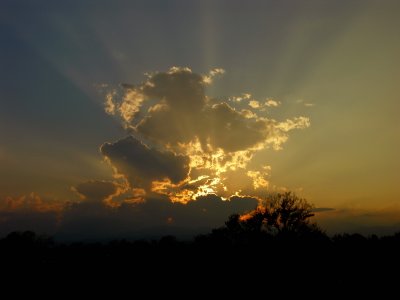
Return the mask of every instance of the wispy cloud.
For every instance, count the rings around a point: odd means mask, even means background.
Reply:
[[[309,102],[306,101],[302,99],[299,99],[295,101],[297,102],[295,103],[300,104],[306,107],[311,107],[315,106],[315,103]]]

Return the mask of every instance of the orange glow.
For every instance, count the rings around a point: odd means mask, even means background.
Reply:
[[[11,211],[28,210],[38,212],[61,212],[65,206],[65,202],[57,201],[52,201],[43,199],[38,195],[33,192],[28,195],[24,195],[16,198],[14,197],[6,197],[5,201],[0,202],[0,211]]]
[[[197,199],[197,197],[201,196],[205,196],[209,194],[218,194],[218,188],[222,187],[223,189],[227,189],[226,188],[221,181],[222,180],[218,177],[214,177],[214,178],[209,179],[203,184],[199,186],[198,187],[197,192],[194,194],[193,199]],[[226,200],[226,198],[222,197],[220,197],[224,200]]]
[[[257,212],[265,212],[265,207],[261,205],[257,205],[259,206],[254,210],[241,215],[240,214],[239,220],[241,221],[245,221],[253,217],[253,215]]]
[[[135,188],[131,190],[132,196],[133,197],[127,198],[123,201],[126,203],[136,204],[143,203],[145,202],[146,191],[143,189],[139,188]]]
[[[163,180],[165,181],[153,181],[152,184],[151,191],[155,192],[156,193],[168,196],[171,201],[173,202],[177,202],[185,204],[191,200],[192,200],[192,196],[194,195],[194,191],[182,187],[185,183],[186,182],[182,182],[178,184],[174,184],[168,179]]]

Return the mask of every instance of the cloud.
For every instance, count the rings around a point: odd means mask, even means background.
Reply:
[[[243,100],[247,100],[251,98],[251,94],[247,93],[244,93],[240,96],[234,96],[230,98],[228,98],[228,101],[237,102],[241,102]]]
[[[284,122],[279,123],[276,127],[280,129],[285,132],[292,131],[290,130],[297,129],[302,129],[306,128],[310,126],[310,122],[308,118],[304,117],[296,117],[293,119],[288,119]]]
[[[302,99],[298,99],[296,102],[296,103],[304,105],[306,107],[311,107],[315,106],[315,103],[307,102],[306,101]]]
[[[11,196],[0,199],[0,235],[5,235],[13,231],[19,231],[32,230],[41,233],[54,234],[60,221],[66,202],[41,196],[33,192],[29,194],[16,197],[11,197]]]
[[[213,83],[215,77],[224,73],[224,69],[213,69],[206,75],[196,74],[186,67],[173,67],[165,72],[157,72],[146,74],[146,80],[139,84],[124,84],[120,88],[109,91],[106,95],[105,106],[106,112],[119,117],[130,136],[113,143],[105,143],[100,150],[114,169],[116,176],[126,180],[131,188],[143,188],[146,193],[153,192],[166,195],[173,201],[187,202],[207,193],[217,193],[224,197],[240,193],[241,189],[230,190],[235,184],[231,178],[247,177],[252,180],[247,188],[258,189],[269,186],[262,169],[246,169],[256,152],[270,147],[278,151],[287,140],[289,131],[306,128],[311,125],[309,119],[302,116],[280,121],[265,116],[265,108],[279,106],[278,101],[269,98],[265,101],[259,101],[247,93],[226,99],[210,97],[206,95],[206,87]]]
[[[267,98],[265,104],[266,106],[271,107],[276,107],[280,105],[280,102],[275,100],[271,98]]]
[[[115,194],[118,190],[118,186],[113,182],[101,181],[93,181],[95,180],[86,182],[80,184],[76,187],[74,189],[84,200],[89,201],[93,201],[104,200]]]
[[[228,104],[224,102],[225,103],[216,104],[207,110],[205,110],[204,125],[201,135],[203,141],[202,145],[203,149],[208,144],[213,149],[221,149],[225,152],[232,153],[249,149],[264,141],[267,135],[266,128],[267,124],[264,120],[257,118],[249,118],[240,111],[236,110]]]
[[[223,225],[229,215],[236,213],[245,213],[255,209],[258,203],[257,199],[249,197],[232,197],[226,201],[215,195],[202,196],[186,205],[179,203],[172,203],[167,197],[151,195],[145,202],[135,203],[123,202],[121,206],[110,207],[104,200],[110,192],[116,191],[109,185],[98,182],[92,182],[79,185],[80,192],[85,194],[86,200],[82,201],[72,201],[64,203],[62,211],[43,211],[15,208],[0,212],[0,235],[4,236],[13,231],[33,230],[39,233],[53,234],[57,239],[66,240],[82,240],[126,238],[157,238],[165,235],[172,234],[179,237],[192,238],[194,234],[207,233],[212,229]],[[97,186],[101,191],[94,191]]]
[[[48,212],[59,212],[63,210],[64,204],[63,202],[52,199],[41,197],[37,193],[32,192],[31,194],[15,197],[11,197],[11,196],[0,199],[0,211],[5,212],[25,211],[26,212],[39,212],[43,213]]]
[[[133,137],[129,136],[114,143],[106,143],[101,146],[100,151],[111,163],[115,167],[117,172],[123,174],[127,179],[131,186],[142,187],[148,190],[151,186],[153,181],[168,179],[173,183],[178,183],[187,178],[189,170],[189,158],[182,155],[178,155],[170,151],[161,151],[154,149],[148,147],[140,141]]]
[[[114,102],[113,103],[113,98],[117,92],[113,91],[107,94],[105,98],[106,98],[105,105],[104,103],[104,108],[107,114],[114,115],[116,111],[116,106]]]
[[[203,76],[203,82],[206,84],[211,84],[213,82],[213,78],[219,75],[223,75],[225,72],[225,70],[221,68],[214,68],[216,69],[212,69],[208,74]]]
[[[185,205],[178,202],[173,203],[166,196],[152,193],[147,197],[146,201],[129,201],[134,195],[127,196],[117,193],[122,187],[115,182],[93,180],[80,184],[73,189],[80,196],[81,200],[60,201],[53,199],[42,197],[34,193],[25,196],[15,197],[8,197],[0,199],[0,237],[14,231],[34,230],[38,233],[50,234],[62,240],[74,240],[139,237],[158,237],[169,234],[191,238],[195,234],[208,232],[213,228],[222,226],[230,214],[237,213],[245,213],[254,209],[258,203],[257,199],[250,197],[241,197],[235,196],[225,200],[215,195],[199,196],[196,201],[192,201]],[[114,203],[120,201],[118,205],[112,205],[107,201],[112,195]],[[117,198],[122,197],[122,201]]]
[[[250,102],[249,100],[249,106],[252,108],[257,109],[255,108],[260,108],[260,104],[259,102],[255,100],[251,100]]]
[[[253,171],[249,170],[248,172],[247,170],[247,176],[248,176],[253,179],[253,183],[254,189],[263,188],[264,188],[268,187],[269,183],[265,177],[269,175],[267,173],[259,171]]]
[[[261,111],[265,111],[267,108],[272,107],[278,107],[281,103],[271,98],[267,98],[265,101],[265,102],[258,101],[253,99],[254,100],[250,100],[248,104],[251,108],[255,109],[259,109]]]
[[[192,201],[185,205],[177,202],[171,203],[167,197],[149,197],[146,202],[135,204],[124,204],[119,207],[111,209],[100,201],[75,203],[65,211],[62,221],[58,230],[58,236],[63,239],[74,237],[74,239],[132,237],[159,237],[164,235],[171,234],[181,237],[191,237],[195,234],[207,232],[213,228],[222,226],[230,214],[247,212],[253,210],[257,205],[258,201],[254,198],[234,197],[227,201],[223,201],[220,197],[213,195],[199,197],[196,201]]]

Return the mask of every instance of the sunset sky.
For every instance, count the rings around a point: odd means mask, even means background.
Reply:
[[[221,225],[230,213],[250,211],[271,192],[292,191],[315,205],[317,222],[329,232],[354,231],[365,233],[382,233],[400,230],[400,199],[399,195],[400,103],[400,1],[370,1],[364,0],[160,1],[34,1],[4,0],[0,8],[0,235],[13,230],[29,229],[80,238],[133,234],[189,233]]]

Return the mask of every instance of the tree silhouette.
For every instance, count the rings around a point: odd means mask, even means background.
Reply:
[[[311,226],[310,219],[314,215],[312,212],[313,206],[304,199],[297,196],[291,192],[272,194],[269,200],[265,203],[265,207],[263,216],[267,226],[267,230],[274,231],[278,233],[299,232],[306,230]]]
[[[271,194],[267,200],[253,212],[248,215],[243,217],[243,227],[249,231],[262,231],[274,235],[292,233],[298,233],[312,229],[314,230],[316,225],[310,222],[310,218],[315,215],[312,212],[313,206],[304,199],[297,196],[291,192],[281,193]]]
[[[231,215],[225,223],[225,226],[214,230],[208,237],[215,242],[233,244],[251,244],[269,241],[270,239],[291,240],[295,239],[307,241],[312,240],[328,240],[326,234],[314,223],[309,219],[314,215],[312,212],[313,206],[304,199],[297,196],[291,192],[271,194],[256,210],[242,216],[235,214]],[[198,238],[198,240],[204,241],[205,237],[203,236]]]

